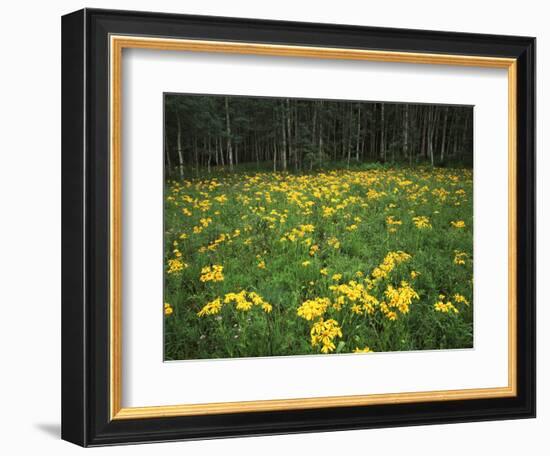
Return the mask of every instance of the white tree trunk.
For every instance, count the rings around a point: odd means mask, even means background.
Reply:
[[[440,153],[440,163],[443,163],[445,157],[446,137],[447,123],[448,111],[448,107],[446,107],[444,111],[443,128],[442,139]]]
[[[227,144],[227,149],[229,165],[231,170],[233,169],[233,158],[231,138],[230,118],[229,115],[229,106],[228,97],[225,97],[225,104],[226,122]]]
[[[409,132],[409,105],[407,104],[405,105],[404,116],[404,127],[403,129],[404,133],[403,150],[404,156],[409,158],[409,163],[411,167],[412,165],[412,154],[413,153],[409,154],[409,146],[408,142]]]
[[[283,141],[281,154],[282,152],[282,163],[283,171],[287,171],[287,150],[286,152],[287,146],[286,132],[285,111],[285,107],[283,102],[282,107],[282,141]]]
[[[385,138],[385,115],[384,117],[385,106],[383,102],[381,105],[381,135],[380,146],[381,150],[380,152],[384,162],[386,162]]]
[[[357,127],[356,144],[356,156],[355,158],[358,163],[359,161],[360,141],[360,136],[361,116],[361,109],[359,104],[358,109]]]
[[[180,178],[183,179],[184,177],[183,153],[182,151],[181,132],[181,124],[179,114],[177,117],[177,149],[179,162],[179,166]]]

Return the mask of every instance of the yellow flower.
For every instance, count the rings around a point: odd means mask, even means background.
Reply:
[[[200,317],[207,315],[214,315],[219,313],[223,305],[220,298],[216,298],[216,299],[206,304],[197,314]]]
[[[246,298],[246,291],[242,290],[241,292],[237,293],[230,293],[226,294],[223,302],[227,304],[235,301],[236,305],[236,310],[247,311],[251,309],[253,305],[253,301],[248,301]]]
[[[386,220],[387,225],[402,225],[402,221],[395,219],[394,216],[391,215],[387,217]]]
[[[337,321],[333,319],[331,319],[324,321],[321,317],[312,327],[310,332],[312,348],[322,344],[321,352],[328,353],[335,350],[336,347],[333,340],[338,337],[340,338],[344,337]]]
[[[167,273],[169,274],[173,274],[182,271],[183,269],[188,267],[188,265],[179,259],[169,259],[168,262],[168,268]]]
[[[164,303],[164,314],[167,316],[171,315],[173,313],[173,309],[171,305],[168,303]]]
[[[454,251],[455,255],[454,260],[454,264],[459,265],[464,265],[466,264],[466,260],[468,256],[468,254],[464,252],[458,251],[460,250],[456,250]]]
[[[209,225],[212,221],[212,219],[210,218],[201,218],[199,221],[202,226],[203,227],[205,228],[209,226]]]
[[[415,225],[418,229],[427,229],[432,228],[432,225],[431,225],[428,217],[424,216],[417,216],[412,218],[413,221]]]
[[[351,311],[359,315],[363,314],[362,313],[362,309],[360,305],[355,304],[351,306]]]
[[[312,263],[308,260],[302,262],[302,266],[306,267],[310,265]]]
[[[320,274],[326,276],[328,275],[328,268],[323,268],[320,270]]]
[[[457,313],[459,313],[458,309],[450,302],[445,303],[441,301],[439,301],[434,304],[434,309],[439,312],[446,313],[452,312]]]
[[[314,298],[316,299],[304,301],[301,306],[297,310],[297,315],[309,321],[314,319],[323,315],[332,302],[327,298]]]
[[[258,268],[262,269],[266,269],[266,267],[265,260],[264,262],[263,260],[259,262],[257,266],[258,266]]]
[[[367,199],[371,200],[375,200],[381,198],[381,197],[386,195],[386,193],[384,192],[378,192],[375,190],[371,188],[369,188],[366,195]]]
[[[342,276],[342,274],[341,274],[337,273],[339,274],[335,274],[332,276],[332,280],[334,281],[338,281],[341,280]]]
[[[272,305],[265,301],[260,295],[255,292],[250,292],[249,291],[248,296],[252,301],[255,306],[260,306],[264,312],[269,313],[272,311]]]
[[[457,294],[454,295],[453,298],[456,303],[462,303],[466,305],[469,305],[469,303],[464,296],[457,293]]]
[[[333,308],[339,311],[339,310],[343,309],[342,308],[345,304],[345,296],[338,296],[334,302],[333,303]]]
[[[386,256],[383,261],[379,266],[375,267],[371,274],[375,281],[379,281],[383,279],[388,277],[389,273],[399,264],[406,261],[410,260],[411,256],[403,251],[397,251],[395,252],[389,252]]]
[[[460,229],[465,228],[465,222],[461,220],[456,220],[458,221],[451,221],[451,225],[455,228]]]
[[[208,266],[202,268],[201,272],[200,281],[205,282],[211,281],[216,282],[223,281],[224,279],[223,270],[223,266],[219,265],[213,265],[212,267]]]
[[[396,308],[403,314],[410,312],[408,311],[413,299],[419,300],[419,296],[415,290],[405,281],[402,281],[399,288],[395,288],[391,285],[388,285],[387,289],[385,290],[384,294],[387,299],[387,304],[389,308]]]
[[[366,346],[362,349],[361,349],[357,347],[355,348],[354,353],[371,353],[374,351],[371,349],[367,346]]]

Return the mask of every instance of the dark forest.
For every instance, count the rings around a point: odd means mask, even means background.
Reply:
[[[323,100],[229,96],[165,94],[165,168],[167,176],[184,176],[187,170],[221,168],[232,170],[238,165],[278,171],[301,172],[328,166],[345,167],[374,162],[393,165],[416,166],[456,166],[471,167],[473,162],[473,108],[469,106]]]

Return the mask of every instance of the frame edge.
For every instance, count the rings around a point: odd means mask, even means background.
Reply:
[[[192,422],[185,418],[134,420],[109,420],[104,412],[105,386],[94,369],[104,364],[104,352],[93,348],[98,345],[96,329],[101,329],[103,322],[94,320],[94,308],[88,304],[89,292],[85,284],[93,285],[93,275],[84,268],[94,242],[90,235],[84,236],[91,225],[86,222],[85,211],[91,211],[86,202],[94,197],[94,176],[88,171],[90,182],[86,183],[87,148],[94,154],[93,134],[94,124],[92,118],[88,128],[85,111],[94,114],[94,103],[100,103],[102,90],[95,94],[92,86],[95,79],[86,80],[86,73],[92,78],[99,74],[86,67],[86,59],[93,63],[95,54],[101,55],[102,49],[94,49],[93,38],[99,43],[104,33],[116,32],[130,19],[167,21],[179,18],[185,23],[192,16],[92,9],[79,11],[64,16],[62,39],[63,58],[62,163],[63,191],[62,320],[63,346],[62,438],[82,446],[94,446],[130,443],[277,434],[435,424],[535,417],[535,288],[535,227],[531,225],[520,231],[518,238],[519,259],[526,269],[518,274],[518,282],[526,288],[518,293],[524,301],[521,310],[526,313],[517,321],[517,329],[524,343],[518,350],[525,349],[522,362],[518,362],[519,398],[502,400],[498,404],[480,403],[480,410],[453,410],[457,403],[432,409],[429,403],[420,404],[421,411],[412,418],[398,412],[387,418],[379,415],[376,424],[351,415],[323,421],[323,413],[315,410],[292,414],[279,412],[277,425],[265,414],[252,413],[245,417],[235,414],[233,425],[227,425],[223,417],[194,418]],[[518,75],[518,87],[523,103],[518,105],[518,151],[525,156],[518,164],[521,171],[528,173],[516,183],[522,196],[519,214],[528,225],[534,222],[535,115],[535,39],[511,36],[499,36],[502,49],[493,52],[521,59],[521,69]],[[242,20],[283,27],[285,21]],[[458,38],[465,39],[469,36],[483,42],[490,35],[460,34]],[[193,16],[197,22],[207,25],[209,19],[216,21],[219,17]],[[368,31],[373,28],[339,25],[343,33],[351,28]],[[443,41],[457,36],[452,32],[437,32]],[[412,35],[425,35],[423,30],[409,30]],[[238,18],[225,18],[227,28]],[[323,24],[319,33],[330,28],[331,24]],[[468,55],[470,44],[460,45]],[[335,416],[343,415],[342,410],[334,409]],[[405,411],[410,408],[404,404],[397,409]],[[309,23],[289,23],[299,27]],[[101,36],[94,36],[94,26]],[[490,43],[493,50],[498,43]],[[526,250],[522,257],[521,248]]]
[[[62,136],[62,300],[62,327],[61,376],[62,380],[61,431],[62,439],[81,446],[87,446],[87,387],[86,376],[87,366],[85,337],[87,327],[85,289],[85,196],[85,182],[86,100],[86,80],[85,76],[86,62],[85,40],[86,28],[86,10],[80,10],[62,17],[61,51],[62,55]]]

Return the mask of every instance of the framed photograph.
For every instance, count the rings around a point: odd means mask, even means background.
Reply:
[[[535,38],[86,9],[62,17],[62,260],[62,438],[82,446],[535,417]]]

